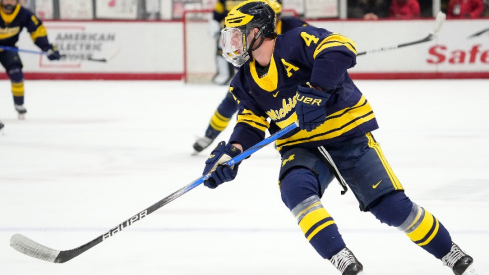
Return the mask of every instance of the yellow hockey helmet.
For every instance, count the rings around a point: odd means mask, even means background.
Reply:
[[[223,50],[223,55],[226,60],[236,66],[242,66],[250,57],[252,51],[260,47],[263,42],[264,38],[274,38],[277,36],[276,29],[276,16],[274,11],[268,3],[268,0],[250,0],[242,3],[233,8],[228,14],[225,19],[225,28],[221,30],[221,46]],[[259,30],[252,40],[248,42],[248,36],[255,27]],[[254,44],[259,38],[261,39],[256,47]]]

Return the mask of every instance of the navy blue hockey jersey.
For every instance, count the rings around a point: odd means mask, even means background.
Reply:
[[[277,22],[276,28],[277,34],[282,34],[286,32],[295,28],[300,27],[307,26],[308,24],[304,21],[298,18],[291,16],[281,16]]]
[[[297,87],[309,82],[322,88],[331,95],[326,105],[327,113],[326,122],[312,131],[296,129],[276,142],[277,149],[283,153],[290,146],[315,147],[335,142],[342,139],[367,133],[378,128],[374,113],[368,102],[350,78],[346,70],[356,64],[356,52],[355,43],[345,36],[319,28],[308,26],[293,29],[276,38],[275,47],[267,74],[259,78],[255,62],[253,58],[241,67],[230,84],[230,90],[237,100],[239,107],[237,123],[229,141],[239,143],[246,149],[263,139],[267,128],[272,134],[296,121],[295,107],[297,103]],[[342,63],[339,67],[333,61],[339,58]]]
[[[24,28],[26,28],[30,34],[31,38],[38,47],[45,51],[50,47],[47,37],[47,32],[40,19],[39,19],[29,10],[23,7],[19,4],[17,4],[14,10],[11,14],[5,14],[1,8],[0,11],[0,45],[5,46],[15,47],[15,45],[18,41],[19,35]]]

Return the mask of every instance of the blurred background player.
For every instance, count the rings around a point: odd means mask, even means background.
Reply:
[[[447,14],[447,18],[482,18],[484,10],[484,5],[482,0],[450,0],[448,5]]]
[[[243,1],[244,0],[218,0],[215,5],[213,13],[213,17],[209,24],[210,32],[211,36],[215,39],[216,43],[216,75],[213,77],[212,82],[219,85],[226,85],[234,75],[234,67],[230,63],[226,62],[222,55],[222,50],[219,42],[220,32],[224,19],[230,10]]]
[[[197,154],[212,144],[214,140],[228,125],[232,117],[237,111],[237,105],[231,93],[228,91],[225,97],[217,108],[212,117],[206,130],[204,137],[199,137],[193,146]],[[282,16],[282,0],[268,0],[269,4],[277,15],[277,19],[276,30],[278,34],[282,34],[294,28],[308,25],[306,22],[293,16]],[[229,64],[221,55],[220,58],[225,62]],[[232,66],[234,71],[234,67]]]
[[[49,60],[60,60],[60,55],[56,46],[49,43],[47,36],[47,32],[41,21],[29,10],[21,6],[17,0],[0,0],[0,26],[1,30],[0,41],[0,46],[16,47],[19,37],[19,35],[23,28],[27,29],[33,41],[42,51],[47,52],[47,56]],[[24,77],[22,69],[23,65],[18,53],[15,51],[0,50],[0,62],[5,69],[8,76],[11,81],[11,88],[13,96],[15,110],[19,113],[19,119],[23,119],[27,111],[24,105]]]
[[[388,3],[384,0],[348,0],[348,18],[362,18],[366,20],[377,20],[380,18],[386,18],[388,15]]]
[[[389,11],[389,18],[404,20],[420,18],[420,6],[418,0],[393,0],[390,6]]]

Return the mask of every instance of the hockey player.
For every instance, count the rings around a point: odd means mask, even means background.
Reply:
[[[49,43],[46,30],[41,21],[30,11],[19,4],[17,0],[0,0],[0,26],[2,34],[0,37],[0,46],[16,47],[19,35],[23,28],[27,29],[33,41],[42,51],[47,52],[47,56],[49,60],[60,60],[60,55],[56,46]],[[0,51],[0,62],[5,69],[7,74],[11,81],[11,86],[15,109],[18,113],[21,120],[27,111],[24,105],[24,78],[22,69],[23,65],[17,52],[13,51]]]
[[[222,32],[223,53],[227,60],[240,68],[230,84],[230,91],[237,99],[239,106],[237,123],[228,143],[221,141],[205,163],[204,176],[211,172],[211,177],[203,183],[206,187],[213,188],[236,177],[239,164],[230,167],[221,164],[264,139],[267,128],[272,133],[298,120],[299,128],[277,140],[276,145],[282,157],[281,168],[279,174],[279,186],[283,202],[295,217],[307,240],[322,257],[329,260],[343,275],[354,275],[363,274],[363,266],[346,245],[333,218],[323,206],[320,199],[335,174],[338,178],[342,177],[357,199],[361,210],[372,213],[379,221],[402,231],[417,245],[447,265],[457,275],[477,274],[472,266],[473,259],[452,242],[450,234],[440,221],[427,210],[412,202],[384,156],[380,147],[371,132],[378,128],[376,118],[368,101],[349,77],[347,70],[356,64],[356,47],[353,41],[340,34],[309,26],[297,28],[277,37],[275,30],[275,13],[264,1],[254,0],[237,5],[226,17],[226,27]]]
[[[232,117],[237,111],[237,105],[231,93],[227,92],[226,95],[217,108],[211,118],[203,137],[199,137],[193,145],[193,146],[197,154],[212,144],[215,139],[228,125]],[[277,26],[276,24],[277,34],[282,34],[294,28],[308,25],[307,23],[293,16],[281,16],[282,10],[282,0],[268,0],[269,4],[277,15]],[[233,68],[232,64],[225,61],[221,54],[220,58]]]

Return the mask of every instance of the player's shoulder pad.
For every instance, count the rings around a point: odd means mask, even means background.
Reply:
[[[292,47],[302,47],[306,44],[306,40],[312,37],[315,37],[321,40],[325,38],[331,34],[331,32],[325,29],[312,26],[308,25],[309,26],[298,27],[291,30],[283,34],[278,36],[277,41],[280,41],[281,44],[286,44]],[[304,43],[298,43],[298,41],[302,41]]]
[[[282,22],[282,24],[287,25],[289,25],[294,28],[299,27],[306,26],[310,25],[308,23],[294,16],[284,16],[280,19]]]
[[[315,27],[316,26],[306,25],[308,26],[303,26],[295,28],[281,35],[285,37],[290,36],[300,37],[301,36],[304,31],[308,34],[313,35],[319,37],[325,37],[333,33],[323,28]]]
[[[22,15],[20,14],[24,15],[29,16],[35,15],[33,14],[35,13],[30,10],[26,8],[21,5],[19,11],[19,13],[17,14]]]

